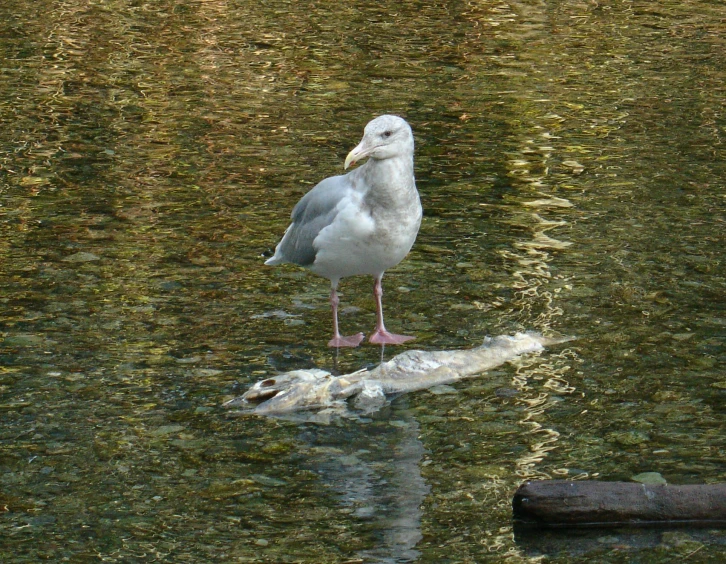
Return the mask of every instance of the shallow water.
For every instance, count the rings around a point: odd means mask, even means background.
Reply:
[[[0,158],[0,422],[0,557],[8,562],[428,562],[537,561],[543,553],[555,561],[721,561],[726,553],[724,532],[604,533],[591,543],[549,537],[540,543],[514,538],[510,498],[522,479],[544,477],[625,480],[645,471],[658,472],[672,484],[726,481],[726,359],[725,176],[726,11],[720,2],[579,2],[363,3],[59,1],[43,10],[33,1],[3,2]],[[411,393],[366,422],[336,421],[327,426],[254,418],[229,418],[219,405],[267,374],[307,366],[350,371],[380,361],[381,349],[369,345],[335,355],[325,347],[330,329],[326,281],[292,267],[263,267],[296,200],[321,178],[337,173],[371,116],[395,112],[408,118],[417,137],[416,172],[426,217],[409,259],[385,276],[388,328],[418,335],[412,346],[433,349],[471,347],[485,336],[527,329],[577,335],[579,340],[456,386],[457,393]],[[374,313],[370,279],[351,279],[342,282],[344,331],[372,330]]]

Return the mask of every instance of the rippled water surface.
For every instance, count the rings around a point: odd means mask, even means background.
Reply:
[[[514,537],[510,497],[525,478],[630,479],[641,472],[656,472],[675,484],[726,482],[726,268],[724,264],[726,189],[726,8],[718,1],[541,1],[300,3],[277,1],[5,0],[0,8],[0,258],[0,559],[9,562],[412,562],[557,561],[719,562],[726,556],[726,531],[606,531],[591,539]],[[409,394],[366,421],[339,420],[327,425],[228,415],[219,405],[264,376],[307,366],[351,371],[380,361],[381,349],[368,345],[336,355],[325,347],[330,329],[327,281],[293,267],[263,267],[299,197],[325,176],[341,173],[344,156],[359,140],[366,121],[383,112],[406,116],[416,135],[416,174],[425,212],[419,239],[408,259],[385,275],[388,328],[418,335],[412,346],[430,350],[473,346],[489,335],[528,329],[579,336],[578,340],[441,391]],[[371,331],[375,321],[370,279],[343,281],[343,331]]]

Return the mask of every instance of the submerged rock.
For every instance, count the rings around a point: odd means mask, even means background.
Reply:
[[[79,263],[97,261],[101,260],[99,256],[89,252],[78,252],[64,258],[63,262]]]
[[[631,477],[631,480],[637,482],[644,484],[651,485],[664,485],[668,483],[659,472],[644,472]]]

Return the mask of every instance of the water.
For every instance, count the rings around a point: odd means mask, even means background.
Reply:
[[[543,552],[556,561],[720,561],[724,555],[724,533],[668,532],[636,537],[622,531],[577,544],[572,537],[536,542],[515,538],[511,522],[510,496],[524,478],[627,479],[641,472],[658,471],[671,483],[718,483],[726,480],[724,197],[724,7],[719,2],[478,2],[435,5],[407,2],[393,4],[64,1],[40,11],[37,3],[15,0],[3,4],[0,160],[0,289],[1,559],[14,562],[429,562],[536,561]],[[534,328],[579,336],[578,341],[458,385],[456,394],[411,393],[366,423],[338,421],[326,426],[251,418],[230,418],[218,405],[269,373],[309,366],[350,371],[379,361],[380,349],[369,346],[335,355],[325,347],[330,331],[326,281],[291,267],[264,268],[262,256],[275,246],[294,202],[322,177],[340,173],[345,155],[358,142],[366,121],[383,112],[407,117],[417,137],[416,172],[426,216],[410,258],[385,276],[388,328],[418,335],[415,346],[431,349],[470,347],[487,335]],[[344,280],[342,330],[371,330],[375,322],[370,279]]]

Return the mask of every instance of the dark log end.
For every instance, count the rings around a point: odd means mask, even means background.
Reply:
[[[674,485],[648,485],[637,483],[617,482],[548,480],[526,482],[519,487],[512,501],[514,519],[521,524],[546,527],[585,527],[629,525],[644,526],[675,524],[703,525],[717,527],[726,526],[726,484],[709,484],[678,486]]]

